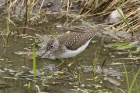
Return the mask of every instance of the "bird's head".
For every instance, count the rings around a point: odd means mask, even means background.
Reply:
[[[53,54],[57,49],[58,51],[59,45],[59,41],[56,39],[50,39],[46,44],[46,53],[49,54]]]

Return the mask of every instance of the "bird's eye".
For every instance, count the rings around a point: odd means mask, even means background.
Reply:
[[[55,46],[53,45],[49,46],[52,48]]]

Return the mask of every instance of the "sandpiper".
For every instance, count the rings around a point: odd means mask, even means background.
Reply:
[[[92,38],[96,35],[97,31],[101,30],[100,29],[100,27],[97,27],[97,28],[84,32],[72,32],[65,34],[62,35],[56,38],[51,38],[46,44],[46,49],[44,53],[43,53],[41,57],[46,58],[54,59],[57,58],[69,58],[74,57],[83,51],[88,45]]]

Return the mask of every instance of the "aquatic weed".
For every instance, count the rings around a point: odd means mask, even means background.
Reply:
[[[134,77],[131,83],[130,82],[129,77],[128,79],[129,75],[128,77],[128,72],[125,65],[123,63],[125,74],[127,85],[128,93],[131,93],[132,89],[133,86],[137,79],[138,74],[140,73],[140,69],[138,70],[136,74],[134,74]],[[136,88],[136,90],[139,91],[137,87]],[[140,86],[138,85],[137,84],[136,82],[136,85],[137,86]],[[138,91],[138,93],[139,93],[139,92]]]
[[[34,75],[34,79],[36,79],[36,55],[35,44],[33,44],[33,69]]]

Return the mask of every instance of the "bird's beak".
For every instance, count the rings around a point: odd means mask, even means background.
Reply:
[[[47,51],[47,50],[38,58],[40,58],[44,55],[46,54],[49,55],[51,54],[51,51]]]

